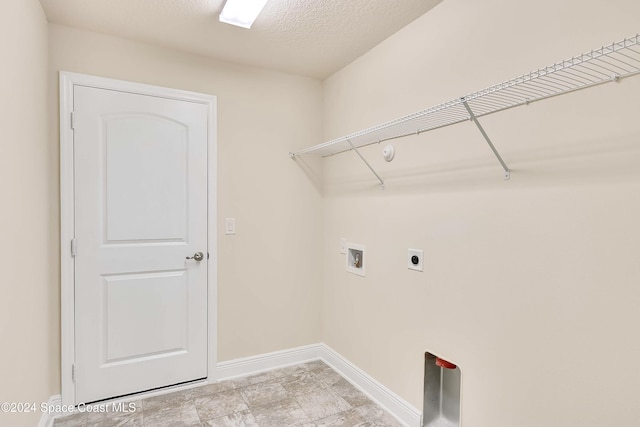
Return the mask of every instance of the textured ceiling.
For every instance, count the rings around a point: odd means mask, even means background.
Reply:
[[[270,0],[250,30],[220,23],[217,18],[225,0],[40,0],[50,22],[113,35],[177,49],[227,61],[268,68],[323,79],[343,67],[439,3],[442,0]]]

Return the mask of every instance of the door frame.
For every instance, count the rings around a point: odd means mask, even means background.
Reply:
[[[61,71],[59,75],[60,99],[60,246],[61,278],[61,397],[63,405],[73,405],[75,401],[75,384],[72,376],[75,359],[75,299],[74,295],[75,281],[75,260],[71,252],[71,242],[75,235],[74,160],[72,120],[74,86],[84,86],[197,103],[208,106],[207,140],[208,146],[207,208],[208,212],[207,241],[209,256],[207,261],[208,273],[208,308],[207,381],[214,381],[217,357],[217,218],[217,98],[211,95],[143,84],[83,74]]]

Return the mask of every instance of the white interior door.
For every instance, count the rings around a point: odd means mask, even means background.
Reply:
[[[76,85],[73,98],[75,233],[76,242],[75,271],[75,403],[96,401],[207,377],[207,138],[208,108],[204,104]],[[199,252],[203,253],[203,261],[188,258]]]

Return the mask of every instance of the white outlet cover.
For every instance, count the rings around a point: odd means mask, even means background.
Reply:
[[[408,249],[408,257],[407,255],[408,268],[412,270],[423,272],[424,260],[424,255],[423,250],[413,249]],[[414,264],[412,258],[417,255],[419,262],[416,264]]]
[[[341,238],[340,241],[340,248],[339,250],[340,254],[346,254],[346,249],[347,239],[345,238]]]

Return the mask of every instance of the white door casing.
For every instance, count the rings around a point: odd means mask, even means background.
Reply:
[[[215,363],[215,121],[215,97],[67,73],[61,73],[61,161],[62,224],[63,402],[76,404],[104,399],[212,376]],[[73,112],[73,131],[69,134],[64,127],[66,108]],[[75,240],[76,255],[65,256],[64,249],[70,238]],[[185,259],[197,252],[204,252],[204,260]]]

